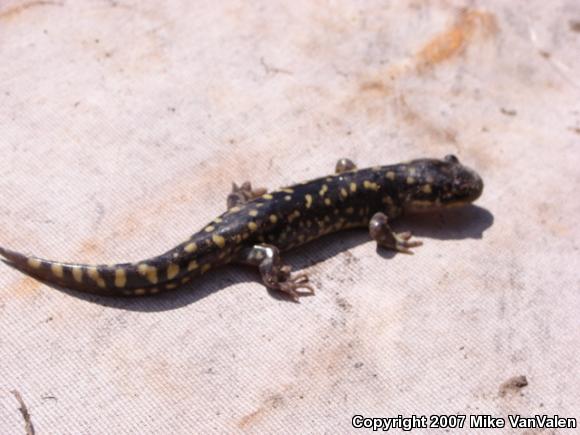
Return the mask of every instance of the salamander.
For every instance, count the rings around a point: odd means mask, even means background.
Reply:
[[[315,292],[305,273],[293,274],[289,265],[283,263],[280,253],[307,243],[324,235],[342,230],[359,227],[367,227],[371,238],[381,247],[409,254],[411,250],[422,243],[411,239],[411,232],[394,233],[388,223],[403,214],[427,211],[468,204],[476,200],[482,193],[483,181],[477,173],[460,163],[456,156],[449,155],[442,159],[418,159],[398,164],[359,169],[350,159],[339,159],[334,174],[269,192],[262,188],[253,189],[249,181],[239,186],[235,184],[227,199],[227,210],[175,248],[155,257],[136,262],[107,265],[90,265],[51,261],[1,248],[0,253],[10,265],[27,274],[43,281],[63,287],[89,293],[129,296],[150,295],[182,286],[195,277],[229,263],[239,263],[257,267],[265,287],[285,293],[293,300]]]

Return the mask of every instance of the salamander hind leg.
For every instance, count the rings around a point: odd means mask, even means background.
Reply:
[[[351,160],[347,158],[343,158],[338,160],[335,168],[335,173],[338,174],[350,171],[357,169],[357,167],[355,163]]]
[[[228,195],[227,200],[227,208],[229,209],[236,206],[241,205],[249,201],[266,193],[267,189],[263,188],[259,188],[253,189],[250,182],[244,182],[241,186],[237,186],[237,184],[233,182],[232,188],[232,192]]]
[[[400,252],[410,254],[414,253],[409,249],[423,245],[421,241],[410,241],[411,236],[411,232],[395,233],[388,224],[388,217],[383,213],[379,212],[374,214],[369,223],[369,233],[372,239],[376,241],[379,246]]]
[[[270,289],[277,290],[287,294],[293,301],[298,302],[299,298],[308,295],[313,295],[315,291],[312,285],[308,283],[308,276],[304,274],[291,275],[291,266],[282,264],[278,248],[272,245],[266,244],[260,244],[244,250],[239,253],[238,262],[258,267],[264,284]],[[299,289],[304,289],[307,291],[299,291]]]

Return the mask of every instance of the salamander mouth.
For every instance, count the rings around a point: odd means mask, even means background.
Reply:
[[[432,200],[412,200],[406,204],[404,208],[406,212],[413,213],[422,213],[434,211],[441,209],[446,207],[438,200],[430,201]]]
[[[446,202],[442,202],[439,200],[432,201],[422,200],[413,200],[406,204],[404,208],[406,212],[411,213],[426,213],[446,209],[456,208],[471,204],[478,197],[474,197],[474,199],[459,199],[451,201]]]
[[[483,181],[479,175],[473,171],[467,168],[463,168],[463,170],[455,176],[450,191],[442,199],[442,204],[446,207],[453,207],[470,204],[479,198],[483,191]]]

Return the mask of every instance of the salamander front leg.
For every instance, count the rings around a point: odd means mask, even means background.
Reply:
[[[307,274],[299,274],[291,276],[291,267],[288,265],[283,265],[280,256],[278,248],[272,245],[266,244],[261,244],[242,250],[240,253],[237,261],[241,263],[258,267],[264,284],[270,289],[276,290],[288,294],[293,301],[297,302],[300,297],[314,294],[315,290],[309,282]],[[309,291],[297,291],[300,289],[305,289]]]
[[[335,169],[335,173],[338,174],[345,172],[351,171],[357,169],[357,167],[355,163],[351,160],[346,158],[343,158],[338,160]]]
[[[388,224],[388,217],[383,213],[379,212],[374,214],[369,223],[369,233],[372,239],[376,241],[379,246],[400,252],[410,254],[414,254],[409,248],[417,247],[423,244],[421,241],[410,241],[411,236],[411,232],[395,233]]]
[[[260,188],[252,189],[251,183],[249,181],[242,183],[241,187],[234,183],[233,182],[232,188],[232,192],[228,195],[227,200],[227,208],[229,209],[235,206],[244,204],[249,201],[266,193],[268,189]]]

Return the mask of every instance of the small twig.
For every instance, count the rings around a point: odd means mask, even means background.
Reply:
[[[21,394],[16,390],[11,391],[19,403],[20,407],[19,409],[25,422],[25,427],[26,435],[34,435],[35,431],[31,419],[28,409],[22,398]]]
[[[509,379],[500,385],[499,392],[499,396],[502,397],[506,396],[509,392],[514,393],[518,391],[527,386],[528,386],[528,382],[526,376],[521,375],[519,376],[515,376]]]
[[[267,64],[264,58],[265,57],[260,57],[260,62],[264,69],[267,75],[268,74],[284,74],[293,75],[292,71],[287,70],[281,68],[273,67]]]

